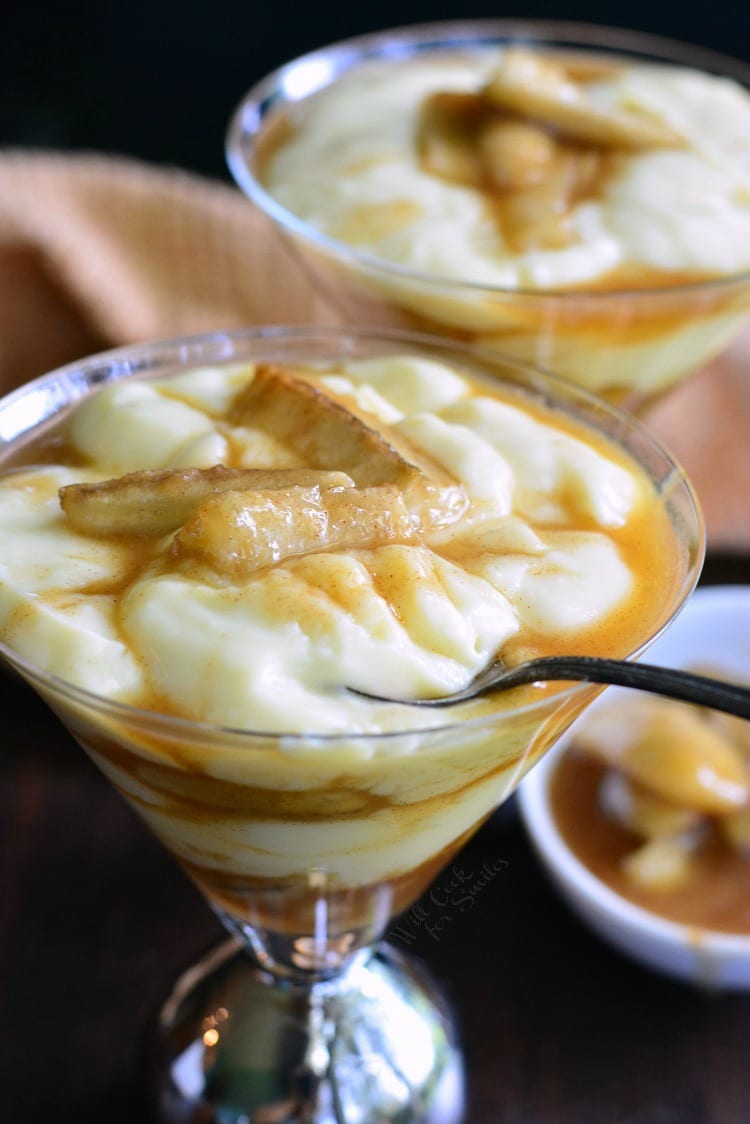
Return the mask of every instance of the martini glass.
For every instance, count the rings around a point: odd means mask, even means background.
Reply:
[[[39,670],[30,653],[1,647],[6,662],[39,692],[91,757],[197,883],[232,937],[182,977],[160,1013],[154,1053],[154,1084],[162,1119],[177,1122],[232,1124],[386,1124],[457,1124],[464,1116],[464,1070],[451,1013],[423,966],[380,941],[388,922],[412,903],[600,689],[582,684],[520,704],[514,692],[440,713],[439,723],[375,734],[268,733],[210,725],[109,700]],[[566,382],[510,360],[488,371],[476,353],[423,337],[335,330],[274,328],[190,338],[111,352],[59,370],[15,392],[0,403],[0,467],[28,442],[42,438],[86,393],[113,380],[165,375],[203,366],[262,361],[288,363],[413,353],[451,363],[473,376],[503,380],[511,392],[556,409],[616,441],[650,475],[668,513],[683,561],[656,611],[629,643],[632,654],[643,649],[677,612],[697,580],[702,560],[702,528],[692,492],[679,468],[638,423]]]
[[[562,287],[505,287],[446,269],[437,274],[330,235],[290,211],[275,198],[265,182],[264,163],[279,138],[300,124],[308,101],[360,67],[375,62],[397,69],[428,57],[454,57],[519,45],[533,50],[612,64],[629,63],[688,68],[736,80],[750,93],[750,66],[718,53],[647,34],[578,23],[525,20],[476,20],[397,28],[336,43],[289,62],[257,83],[240,101],[227,132],[227,159],[236,183],[271,222],[294,257],[346,323],[365,323],[438,333],[481,346],[486,352],[514,356],[546,367],[641,416],[674,387],[726,349],[747,322],[750,311],[750,271],[711,276],[676,273],[634,275],[617,283],[584,283]]]

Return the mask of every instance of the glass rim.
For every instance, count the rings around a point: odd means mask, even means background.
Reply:
[[[317,341],[332,346],[343,341],[409,345],[435,357],[458,357],[494,382],[504,378],[494,369],[499,363],[526,379],[525,390],[547,397],[550,408],[588,408],[613,422],[618,434],[599,428],[606,438],[624,449],[653,481],[650,471],[622,439],[622,435],[635,436],[660,457],[669,471],[664,474],[665,486],[680,488],[687,502],[692,525],[683,547],[687,563],[680,588],[662,623],[623,659],[635,659],[671,624],[697,585],[705,555],[705,525],[695,490],[680,464],[640,420],[562,376],[514,356],[483,352],[482,348],[433,335],[397,329],[320,325],[264,325],[183,335],[109,349],[58,367],[0,398],[0,452],[15,439],[50,421],[106,382],[139,375],[158,374],[158,369],[147,361],[172,355],[172,366],[186,370],[200,364],[200,352],[216,351],[203,359],[217,363],[253,362],[252,355],[239,352],[240,345]],[[25,679],[92,711],[105,712],[111,719],[157,726],[179,736],[180,731],[227,739],[332,746],[355,742],[370,742],[379,745],[410,737],[438,737],[455,731],[470,734],[509,718],[521,716],[573,697],[593,685],[584,681],[519,706],[430,725],[413,725],[385,731],[337,732],[253,730],[173,715],[109,698],[45,671],[0,639],[0,656]],[[5,434],[2,414],[14,411],[28,395],[40,395],[61,385],[74,393],[66,397],[50,394],[51,409],[9,439]],[[103,368],[115,372],[119,366],[122,371],[109,380],[97,375]],[[472,703],[457,703],[456,707],[468,708]],[[87,386],[87,373],[94,377]],[[506,384],[514,385],[506,374]]]
[[[586,22],[510,18],[436,21],[392,28],[339,40],[290,60],[260,79],[242,96],[230,119],[225,138],[225,156],[233,178],[245,195],[280,228],[346,265],[402,284],[411,283],[445,296],[462,292],[472,296],[511,300],[519,298],[540,303],[584,301],[596,304],[613,300],[634,303],[731,290],[750,282],[750,268],[701,280],[648,287],[626,287],[602,290],[585,286],[550,288],[508,287],[424,272],[355,247],[322,232],[277,202],[256,178],[249,158],[275,97],[302,67],[313,73],[313,84],[286,103],[292,105],[328,87],[357,62],[411,56],[428,49],[469,48],[516,37],[525,42],[598,48],[633,57],[643,56],[643,62],[693,65],[718,76],[731,77],[746,87],[750,96],[750,65],[732,56],[680,40],[648,33]]]

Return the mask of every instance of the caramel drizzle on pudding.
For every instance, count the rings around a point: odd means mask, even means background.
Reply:
[[[427,98],[421,108],[416,145],[423,170],[442,178],[483,192],[511,250],[518,254],[529,250],[563,248],[572,242],[570,218],[574,208],[585,199],[599,197],[622,153],[682,145],[682,139],[656,119],[629,109],[601,109],[586,96],[585,84],[562,60],[541,56],[512,47],[505,51],[494,75],[479,93],[437,92]]]
[[[571,241],[570,217],[575,204],[598,196],[613,166],[613,154],[558,140],[538,124],[522,121],[494,109],[481,94],[441,92],[429,96],[422,108],[417,142],[423,169],[448,181],[481,191],[512,252],[566,247]]]

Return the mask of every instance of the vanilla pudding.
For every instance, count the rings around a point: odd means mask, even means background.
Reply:
[[[320,926],[318,903],[326,899],[326,933],[371,933],[408,904],[590,698],[593,688],[537,685],[440,713],[366,700],[348,688],[400,698],[445,694],[465,684],[499,652],[508,662],[555,651],[624,656],[642,645],[670,618],[695,562],[653,481],[627,449],[587,422],[529,392],[478,375],[470,359],[394,350],[385,353],[192,365],[166,377],[121,379],[89,395],[37,438],[8,446],[0,485],[0,641],[95,759],[222,910],[251,925],[300,935]]]
[[[447,24],[441,41],[440,27],[400,33],[397,51],[388,35],[353,41],[349,54],[331,49],[329,68],[304,59],[262,86],[275,97],[246,100],[256,113],[238,114],[230,141],[230,164],[239,182],[291,238],[305,261],[327,278],[346,313],[429,326],[545,365],[610,398],[634,406],[652,400],[724,347],[745,321],[750,294],[750,92],[739,83],[685,66],[652,63],[592,50],[503,43],[491,24],[477,24],[476,36]]]

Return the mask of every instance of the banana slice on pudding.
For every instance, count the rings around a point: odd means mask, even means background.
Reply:
[[[59,490],[60,503],[71,526],[80,532],[93,535],[163,535],[175,530],[187,522],[201,504],[211,496],[233,491],[286,490],[292,487],[325,488],[351,486],[353,482],[345,473],[301,469],[236,469],[217,465],[209,469],[143,470],[103,482],[67,485]]]
[[[94,536],[140,535],[156,536],[178,531],[167,562],[197,561],[223,575],[245,578],[258,569],[290,557],[331,549],[358,549],[421,541],[422,530],[443,526],[461,516],[469,503],[463,487],[442,467],[391,426],[381,430],[371,416],[363,417],[356,406],[278,365],[259,365],[249,383],[238,392],[228,411],[228,423],[274,434],[274,439],[291,448],[309,467],[271,470],[234,468],[218,465],[208,469],[148,470],[101,482],[70,485],[60,490],[60,503],[72,528]]]
[[[229,414],[230,422],[272,433],[277,440],[294,448],[305,464],[320,470],[336,469],[350,475],[359,489],[392,484],[401,492],[408,509],[423,529],[442,527],[457,520],[467,509],[468,501],[463,488],[443,467],[413,444],[394,426],[376,426],[373,415],[364,415],[353,401],[346,400],[277,365],[258,365],[253,380],[237,395]]]
[[[247,577],[255,571],[288,558],[327,550],[373,548],[395,543],[419,542],[420,534],[397,488],[391,484],[372,488],[346,488],[294,487],[272,491],[227,492],[212,496],[203,503],[175,538],[171,557],[177,560],[195,560],[235,579]]]
[[[683,146],[684,141],[677,133],[657,117],[629,106],[599,105],[590,96],[585,83],[576,82],[568,75],[562,63],[519,48],[510,48],[504,52],[498,67],[482,92],[486,101],[498,108],[510,111],[552,127],[559,136],[574,142],[618,149],[634,150]]]

